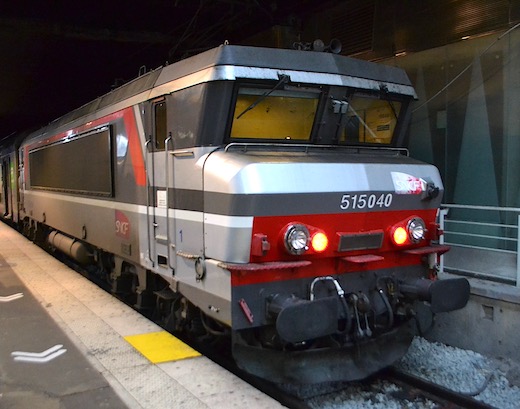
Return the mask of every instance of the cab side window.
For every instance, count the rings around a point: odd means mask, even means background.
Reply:
[[[155,150],[165,150],[165,142],[167,135],[167,118],[166,101],[162,99],[162,101],[155,103],[153,108],[154,118],[154,146]]]

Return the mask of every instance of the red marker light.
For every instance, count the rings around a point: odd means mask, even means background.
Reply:
[[[408,234],[407,230],[403,227],[399,226],[393,230],[392,237],[393,242],[397,245],[401,245],[405,244],[408,240]]]
[[[324,233],[320,232],[318,232],[312,236],[311,242],[311,246],[314,251],[318,253],[325,251],[328,246],[328,242],[329,242],[327,237]]]

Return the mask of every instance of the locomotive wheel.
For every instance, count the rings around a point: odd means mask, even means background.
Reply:
[[[135,291],[135,281],[137,280],[137,276],[133,270],[131,265],[127,264],[123,266],[121,274],[118,276],[110,279],[111,291],[116,297],[121,299],[125,302],[131,305],[135,304],[137,297]]]
[[[168,331],[172,332],[177,330],[179,324],[178,313],[176,312],[179,308],[178,306],[180,297],[174,293],[168,288],[154,292],[155,298],[156,296],[155,308],[153,312],[153,320]]]

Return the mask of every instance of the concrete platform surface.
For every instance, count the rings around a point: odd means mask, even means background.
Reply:
[[[245,408],[251,409],[283,408],[280,404],[206,358],[194,353],[184,360],[168,350],[172,337],[159,327],[47,254],[7,225],[0,223],[0,409],[36,408],[41,409],[132,408]],[[163,349],[157,354],[157,349],[161,344]]]
[[[512,285],[473,278],[468,278],[471,287],[469,302],[464,309],[436,315],[433,329],[425,336],[430,340],[441,342],[450,345],[474,351],[493,358],[507,360],[520,364],[520,354],[518,328],[520,328],[520,288]],[[443,278],[460,277],[453,274],[444,273],[439,276]]]

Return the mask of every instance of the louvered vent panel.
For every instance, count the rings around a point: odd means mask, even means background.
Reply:
[[[354,7],[347,7],[334,18],[332,19],[331,28],[332,36],[340,40],[342,44],[342,54],[349,55],[361,52],[372,50],[373,40],[373,31],[375,4],[375,0],[367,0]]]
[[[520,0],[510,0],[511,8],[510,15],[510,19],[512,23],[520,21]]]
[[[468,0],[462,1],[448,0],[445,4],[446,10],[451,10],[447,22],[451,21],[450,39],[458,39],[464,36],[480,34],[503,28],[509,23],[509,0]]]

